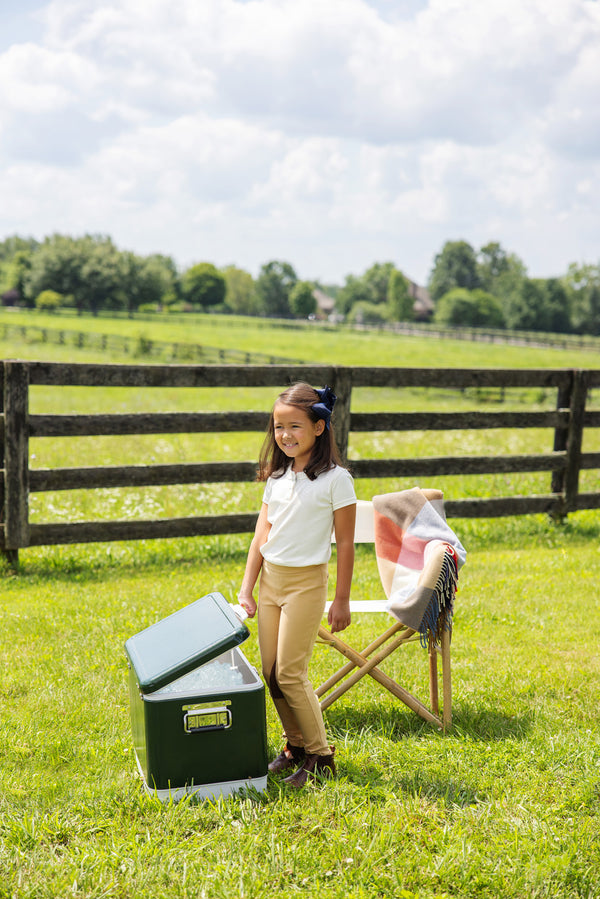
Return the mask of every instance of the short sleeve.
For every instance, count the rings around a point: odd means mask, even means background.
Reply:
[[[333,511],[355,503],[357,502],[355,491],[353,478],[347,470],[339,467],[336,471],[336,476],[332,483],[331,497]]]
[[[263,503],[268,504],[271,497],[272,491],[272,482],[269,477],[266,482],[262,500]]]

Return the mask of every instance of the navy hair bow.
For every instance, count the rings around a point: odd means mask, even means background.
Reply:
[[[324,420],[327,429],[329,429],[331,416],[337,397],[333,392],[331,388],[326,385],[321,389],[315,388],[316,392],[319,396],[320,401],[311,407],[314,412],[319,418]]]

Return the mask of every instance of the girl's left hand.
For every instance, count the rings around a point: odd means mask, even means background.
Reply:
[[[243,597],[238,596],[238,600],[239,604],[246,612],[249,618],[253,618],[255,616],[257,609],[257,605],[252,595]]]
[[[332,633],[340,632],[350,625],[351,621],[351,616],[349,604],[349,600],[342,600],[335,598],[328,612],[328,623]]]

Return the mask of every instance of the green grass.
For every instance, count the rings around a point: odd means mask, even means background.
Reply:
[[[0,321],[54,329],[129,335],[133,337],[161,341],[190,343],[219,348],[234,348],[242,351],[268,353],[287,358],[341,365],[428,367],[577,367],[600,368],[600,352],[584,351],[578,348],[562,349],[501,344],[478,343],[468,340],[421,338],[377,332],[338,330],[316,326],[293,327],[274,324],[264,319],[209,315],[193,316],[183,320],[179,317],[173,322],[168,316],[155,320],[94,318],[90,316],[56,316],[47,314],[0,310]],[[46,354],[60,349],[40,341],[29,345],[25,358],[46,358]],[[76,361],[77,349],[64,347],[65,358]]]
[[[580,899],[600,896],[600,741],[597,718],[600,699],[598,585],[600,578],[600,512],[580,512],[560,526],[541,516],[452,522],[470,555],[460,577],[453,643],[454,728],[444,737],[370,682],[361,684],[325,713],[328,731],[337,748],[338,779],[291,795],[270,777],[267,792],[226,801],[161,805],[142,791],[132,752],[124,643],[130,635],[215,588],[234,601],[242,575],[249,536],[28,549],[22,552],[18,575],[2,568],[0,669],[0,899],[239,897],[270,899],[276,894],[332,899],[475,897],[488,899]],[[32,496],[33,520],[134,517],[256,509],[261,487],[250,484],[126,491],[85,491]],[[126,462],[256,458],[260,435],[180,436],[139,441],[32,441],[33,466],[119,464]],[[131,409],[268,408],[273,391],[136,391],[35,388],[33,411],[126,411]],[[535,451],[549,449],[550,434],[528,431],[485,434],[453,433],[430,435],[356,435],[353,454],[393,455]],[[597,365],[588,354],[577,362],[569,355],[521,349],[518,363],[507,359],[508,348],[484,347],[487,362],[481,363],[478,346],[392,337],[398,355],[392,364],[479,365]],[[355,408],[465,408],[499,402],[493,395],[380,390],[357,391]],[[443,479],[447,497],[548,490],[548,474],[505,478]],[[386,670],[413,691],[426,694],[427,658],[416,645],[386,663]],[[350,343],[332,341],[326,358],[344,365],[362,352],[387,365],[387,337],[356,335]],[[373,551],[359,546],[353,589],[354,600],[381,594]],[[0,355],[90,361],[88,354],[44,344],[0,347]],[[504,402],[516,408],[552,408],[552,395],[509,393]],[[310,668],[317,683],[338,664],[328,647],[318,645]],[[355,616],[349,635],[353,643],[365,642],[374,627],[368,616]],[[280,727],[268,700],[267,727],[271,754],[281,749]],[[358,496],[414,485],[357,480]],[[258,667],[255,623],[242,652]],[[238,330],[228,334],[237,346]]]
[[[325,713],[328,731],[337,748],[339,776],[335,781],[291,795],[271,777],[265,794],[213,803],[162,805],[142,792],[132,755],[123,643],[129,635],[214,588],[233,599],[242,574],[247,540],[242,537],[140,544],[44,549],[27,554],[21,575],[4,579],[2,599],[2,716],[0,720],[0,897],[271,897],[276,893],[316,897],[590,897],[599,895],[597,873],[600,862],[600,770],[597,584],[600,576],[600,520],[593,513],[578,513],[562,528],[536,517],[505,522],[455,522],[470,554],[460,580],[453,644],[454,728],[444,737],[372,684],[363,683]],[[424,691],[427,658],[416,645],[386,668],[410,689]],[[368,598],[378,589],[378,576],[370,548],[359,548],[353,598]],[[334,668],[331,651],[319,644],[311,667],[316,682]],[[268,703],[268,738],[272,754],[280,749],[279,726]],[[365,640],[371,626],[368,616],[355,616],[353,642]],[[256,625],[242,652],[257,666]]]

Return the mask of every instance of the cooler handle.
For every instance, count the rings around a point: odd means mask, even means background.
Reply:
[[[232,718],[230,709],[226,707],[213,707],[211,708],[190,710],[185,713],[184,718],[184,729],[186,733],[190,734],[218,730],[224,730],[230,728],[232,724]]]

